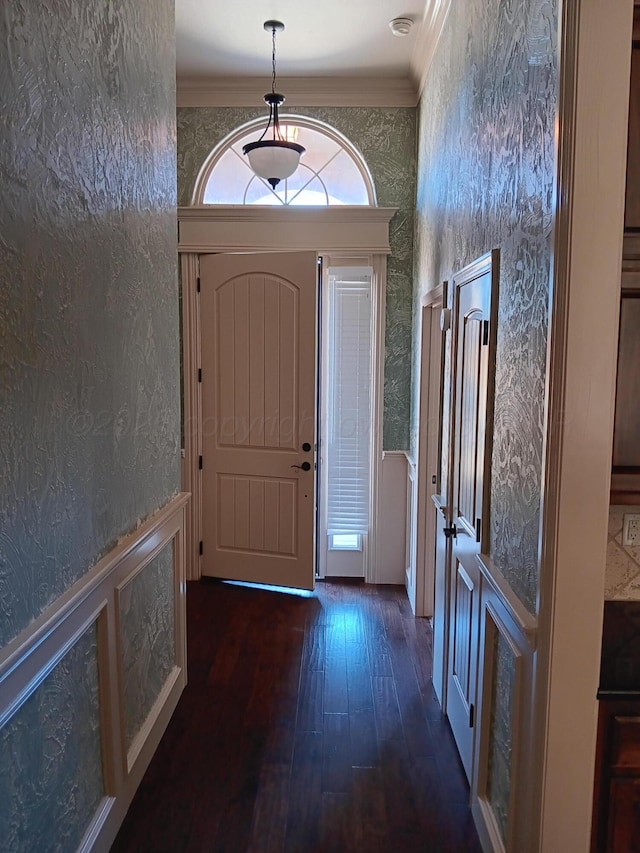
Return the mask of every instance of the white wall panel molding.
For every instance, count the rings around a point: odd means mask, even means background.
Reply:
[[[418,486],[417,467],[411,456],[407,452],[407,491],[406,498],[407,504],[406,533],[405,548],[406,552],[405,561],[405,584],[410,604],[414,615],[417,611],[416,602],[416,588],[417,584],[416,571],[416,545],[418,525],[417,521],[418,503]]]
[[[531,730],[533,714],[532,703],[533,675],[535,659],[535,619],[523,619],[504,592],[503,584],[497,583],[495,573],[482,564],[480,638],[476,716],[477,726],[474,748],[474,769],[471,784],[471,800],[474,817],[484,849],[502,853],[523,853],[534,849],[531,845],[531,804],[528,795],[528,770],[532,756]],[[509,709],[507,718],[503,717],[505,708]]]
[[[538,626],[537,618],[528,611],[513,591],[507,581],[495,567],[487,555],[483,554],[478,558],[483,576],[485,585],[489,585],[500,600],[502,605],[508,613],[513,622],[517,626],[517,630],[526,638],[532,652],[536,649],[537,632]]]
[[[104,794],[94,815],[87,815],[87,827],[79,849],[107,851],[110,846],[186,683],[185,544],[185,512],[190,495],[181,493],[114,548],[11,643],[0,651],[0,728],[8,723],[82,637],[95,626],[97,649],[99,712]],[[118,591],[142,574],[166,548],[171,548],[170,577],[170,646],[172,658],[169,672],[129,749],[125,746],[123,701],[122,626],[118,605]]]
[[[408,477],[407,465],[408,461],[406,451],[383,451],[380,475],[381,485],[379,489],[378,506],[376,578],[372,581],[379,584],[405,584],[406,580],[407,491]]]
[[[413,81],[406,77],[283,77],[278,80],[280,88],[286,95],[287,108],[294,106],[373,107],[415,107],[418,100],[418,94]],[[265,90],[265,79],[261,77],[195,78],[181,77],[177,82],[177,107],[258,107],[262,105],[262,94]]]

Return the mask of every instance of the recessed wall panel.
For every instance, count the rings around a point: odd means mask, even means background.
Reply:
[[[5,853],[54,853],[71,853],[76,850],[104,795],[101,742],[96,624],[92,624],[74,644],[50,673],[0,730],[0,849]]]
[[[123,705],[125,728],[125,743],[129,747],[145,722],[168,677],[174,666],[175,657],[174,600],[174,544],[172,540],[161,550],[158,555],[119,590],[119,605],[123,687]]]
[[[513,653],[508,643],[498,629],[493,628],[493,675],[491,687],[491,711],[489,731],[487,783],[487,798],[492,808],[504,842],[506,842],[507,834],[511,785],[512,733],[513,701],[515,686],[515,662]]]

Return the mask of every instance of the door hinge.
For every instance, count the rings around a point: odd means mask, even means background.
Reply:
[[[196,285],[197,283],[197,292],[200,293],[201,291],[201,280],[199,275],[197,278]]]
[[[199,555],[202,556],[203,554],[203,543],[202,539],[199,543]]]
[[[481,532],[482,522],[480,518],[476,518],[475,527],[476,539],[477,543],[481,541]]]
[[[198,370],[198,382],[201,383],[202,381],[202,370],[200,367]]]
[[[483,324],[483,332],[482,345],[484,346],[488,345],[489,341],[489,321],[484,319]]]
[[[469,707],[469,727],[472,728],[474,727],[475,718],[475,708],[473,703],[471,703]]]
[[[201,454],[199,457],[199,469],[202,470],[203,468],[203,458]]]

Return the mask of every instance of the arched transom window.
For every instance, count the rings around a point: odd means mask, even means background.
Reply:
[[[290,178],[281,181],[274,191],[267,181],[253,174],[242,151],[244,145],[259,138],[265,126],[265,119],[260,119],[242,126],[224,139],[210,154],[199,175],[193,199],[195,204],[228,205],[289,205],[312,206],[343,205],[376,205],[374,185],[369,171],[361,155],[347,139],[332,128],[319,121],[300,116],[281,115],[280,124],[288,139],[304,146],[306,150],[295,173]]]

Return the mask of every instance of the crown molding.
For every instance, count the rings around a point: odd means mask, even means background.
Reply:
[[[278,79],[278,89],[286,94],[287,108],[299,106],[378,107],[415,107],[418,101],[417,89],[408,77],[370,77],[284,77]],[[208,78],[182,77],[177,80],[176,98],[178,107],[263,107],[262,93],[269,87],[264,77],[226,77]]]
[[[422,22],[418,31],[411,58],[409,78],[417,95],[417,101],[419,101],[423,91],[428,73],[435,54],[444,25],[451,6],[451,0],[429,0]]]

